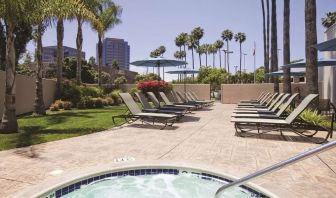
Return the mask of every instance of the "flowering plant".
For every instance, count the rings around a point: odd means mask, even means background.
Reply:
[[[169,87],[168,83],[162,80],[160,81],[152,80],[154,81],[146,81],[140,82],[137,84],[137,88],[143,92],[155,92],[155,93],[163,91],[162,92],[168,91]]]

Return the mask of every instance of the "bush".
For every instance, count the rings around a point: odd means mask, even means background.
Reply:
[[[107,105],[111,106],[114,105],[114,101],[112,97],[106,97],[105,99],[107,103]]]
[[[94,98],[96,99],[92,99],[94,100],[94,104],[96,108],[103,108],[104,107],[103,103],[103,99],[101,98]]]
[[[85,97],[85,104],[86,108],[94,108],[95,106],[95,100],[93,98],[89,97]]]
[[[72,106],[73,108],[73,103],[69,101],[65,101],[64,100],[63,105],[64,110],[71,110]]]
[[[137,100],[139,100],[137,96],[134,94],[140,91],[136,88],[133,88],[129,90],[128,93],[130,93],[130,94],[133,98],[135,101],[140,102]]]
[[[169,90],[166,90],[170,88],[167,82],[163,81],[145,81],[137,84],[137,88],[143,92],[156,92],[156,93],[161,91],[164,92],[168,91]]]
[[[114,84],[118,87],[122,84],[128,83],[127,82],[127,80],[124,76],[120,76],[118,77],[114,80]]]
[[[62,85],[62,89],[61,98],[63,101],[70,101],[74,104],[76,105],[80,100],[81,94],[80,87],[70,81],[64,81]]]
[[[81,89],[81,95],[84,96],[99,97],[101,97],[103,94],[103,89],[98,87],[90,86],[81,86],[80,91]]]
[[[122,91],[117,89],[113,91],[109,94],[107,95],[113,99],[113,105],[118,105],[122,103],[122,99],[120,98],[119,93],[122,93],[120,92]]]
[[[61,100],[56,100],[53,104],[53,105],[57,105],[59,109],[62,109],[63,107],[63,101]]]
[[[85,109],[86,108],[85,99],[83,98],[81,98],[79,102],[77,104],[77,108],[80,109]]]
[[[50,106],[50,110],[53,111],[59,111],[59,109],[58,105],[53,104]]]

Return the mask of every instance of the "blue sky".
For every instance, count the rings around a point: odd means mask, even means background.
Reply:
[[[166,46],[167,50],[164,56],[167,58],[173,58],[174,52],[178,50],[174,42],[175,37],[182,32],[190,33],[194,27],[199,26],[204,29],[204,36],[200,43],[212,43],[221,37],[221,32],[225,29],[231,29],[234,33],[239,32],[245,32],[247,39],[243,46],[243,52],[247,53],[246,60],[246,70],[253,71],[253,44],[255,41],[257,46],[256,55],[256,63],[257,67],[263,64],[263,52],[262,19],[261,4],[260,0],[171,0],[167,1],[159,0],[115,0],[115,2],[123,7],[122,19],[122,23],[107,32],[106,37],[122,38],[129,42],[131,49],[131,61],[147,58],[151,51],[161,45]],[[291,59],[293,60],[305,57],[304,22],[304,0],[291,0]],[[336,5],[335,0],[317,0],[317,32],[318,42],[323,41],[325,28],[321,24],[321,19],[327,12],[336,10]],[[83,28],[84,39],[83,46],[87,59],[92,56],[96,57],[96,52],[97,34],[91,29],[89,24],[85,24]],[[280,66],[282,63],[282,42],[283,0],[277,0],[278,35],[279,61]],[[71,22],[67,21],[65,27],[64,45],[72,47],[76,46],[75,42],[77,29],[77,25],[75,21]],[[234,71],[233,65],[239,65],[239,44],[231,40],[229,49],[235,51],[230,56],[230,71]],[[43,39],[43,46],[56,45],[56,27],[50,27],[45,33]],[[141,73],[145,72],[146,68],[131,66],[131,70]],[[187,51],[187,61],[191,68],[191,52]],[[34,51],[35,45],[31,42],[28,46],[28,51]],[[199,67],[197,55],[194,63],[197,69]],[[165,74],[167,80],[177,76]],[[218,54],[215,61],[219,65]],[[212,58],[207,60],[212,64]],[[205,57],[201,59],[204,61]]]

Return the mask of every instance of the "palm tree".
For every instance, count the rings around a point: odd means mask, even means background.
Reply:
[[[209,44],[208,49],[208,53],[213,55],[213,68],[215,68],[215,55],[217,51],[217,50],[213,44]]]
[[[308,89],[308,93],[314,94],[318,94],[318,78],[317,57],[317,49],[313,47],[317,42],[316,23],[316,0],[305,0],[305,45],[306,67],[306,82]],[[315,102],[314,105],[316,108],[318,104],[318,101]]]
[[[210,45],[208,44],[204,44],[200,47],[204,49],[204,52],[206,56],[206,63],[205,65],[207,68],[208,64],[207,60],[209,51],[208,50]]]
[[[223,47],[223,43],[224,44],[222,40],[217,40],[214,44],[215,47],[218,52],[219,56],[220,64],[220,68],[222,68],[221,61],[221,48]]]
[[[188,40],[188,34],[183,32],[179,35],[179,36],[182,44],[184,48],[184,52],[186,53],[186,47]],[[185,62],[186,60],[186,55],[184,58]],[[186,68],[186,65],[185,66]]]
[[[61,18],[58,18],[56,27],[57,37],[57,43],[56,54],[57,60],[56,64],[57,69],[56,74],[56,99],[60,99],[62,90],[62,76],[63,70],[62,72],[64,55],[63,48],[64,29],[63,18],[59,17]]]
[[[92,25],[93,29],[97,31],[98,35],[98,85],[101,86],[101,76],[102,58],[102,54],[103,48],[102,41],[104,37],[105,32],[112,28],[116,25],[121,23],[121,19],[120,18],[122,11],[122,7],[116,4],[111,1],[102,1],[102,3],[96,13],[98,20],[101,24],[101,27],[97,27],[96,25]]]
[[[179,47],[180,54],[181,54],[183,43],[183,39],[179,34],[175,39],[175,44],[178,48]],[[178,80],[182,79],[181,78],[181,76],[179,73],[178,75]],[[180,58],[181,60],[183,59],[181,58]]]
[[[242,43],[246,40],[246,36],[245,33],[239,32],[234,36],[236,42],[239,42],[240,46],[240,65],[239,74],[239,78],[241,78],[241,67],[242,63],[241,65],[242,61],[242,46],[241,48]]]
[[[222,34],[222,38],[225,42],[226,40],[227,48],[227,52],[229,52],[229,41],[231,41],[233,37],[233,32],[231,30],[227,29],[223,31]],[[227,53],[227,57],[228,73],[230,73],[229,60],[229,53]]]
[[[196,48],[196,52],[199,54],[200,66],[201,68],[202,64],[201,57],[203,53],[204,55],[205,51],[205,50],[203,46],[199,46]]]
[[[200,40],[204,35],[204,31],[201,27],[197,27],[193,29],[191,33],[191,35],[194,39],[196,44],[197,49],[200,49]],[[199,59],[200,65],[201,67],[201,54],[203,53],[199,53],[203,51],[201,50],[197,50],[197,51],[199,55]]]
[[[271,21],[272,19],[271,28],[271,71],[273,72],[278,71],[278,54],[277,35],[277,27],[276,8],[276,0],[272,0],[272,8]],[[276,77],[270,77],[273,78],[274,86],[274,92],[279,92],[279,85],[278,78]]]
[[[267,46],[268,44],[268,40],[266,38],[266,28],[265,11],[264,0],[261,0],[262,9],[263,25],[263,36],[264,52],[264,62],[265,72],[264,77],[265,75],[265,81],[268,82],[268,75],[267,75],[269,72],[269,63],[268,50]],[[269,0],[265,0],[267,1]]]
[[[77,61],[76,80],[77,84],[81,84],[81,77],[82,57],[83,36],[82,30],[82,26],[85,21],[85,18],[81,15],[83,14],[79,14],[76,16],[77,24],[78,24],[77,29],[76,45],[77,51]],[[96,13],[96,9],[98,8],[100,4],[100,0],[82,0],[83,3],[91,12]]]
[[[336,11],[334,12],[328,12],[326,15],[326,17],[322,18],[322,24],[325,28],[329,28],[330,27],[334,24],[336,23]]]
[[[189,35],[188,38],[188,43],[187,41],[188,49],[190,49],[192,53],[192,66],[193,70],[195,68],[194,65],[194,49],[197,48],[197,43],[195,38],[191,35]],[[194,81],[194,74],[192,74],[192,78]]]
[[[270,31],[270,27],[269,29],[270,25],[269,6],[269,0],[266,0],[266,9],[267,17],[266,15],[267,20],[266,31],[266,58],[265,71],[266,73],[266,69],[267,67],[267,71],[268,73],[270,69],[269,65],[270,59],[269,61],[270,56],[269,58],[270,47],[269,44],[270,38],[269,40]],[[265,79],[266,82],[270,82],[270,79],[267,75]],[[271,79],[272,81],[272,78]]]
[[[161,58],[166,51],[165,45],[164,47],[163,45],[161,46],[157,49],[159,56],[161,56]],[[164,77],[165,71],[165,67],[164,66],[162,67],[163,71],[163,81],[165,78]]]
[[[284,0],[284,14],[283,33],[283,64],[289,64],[290,62],[290,0]],[[283,92],[291,94],[291,87],[290,70],[289,68],[285,68],[283,69],[284,73]]]

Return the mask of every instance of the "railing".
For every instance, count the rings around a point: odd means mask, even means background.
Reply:
[[[219,198],[223,192],[223,191],[233,187],[238,186],[247,182],[253,179],[255,179],[266,174],[273,172],[282,168],[310,157],[321,152],[327,151],[328,150],[336,146],[336,141],[331,141],[333,142],[330,142],[312,149],[299,154],[286,160],[280,162],[272,165],[256,172],[247,176],[246,176],[231,183],[224,185],[218,189],[215,195],[215,198]]]

